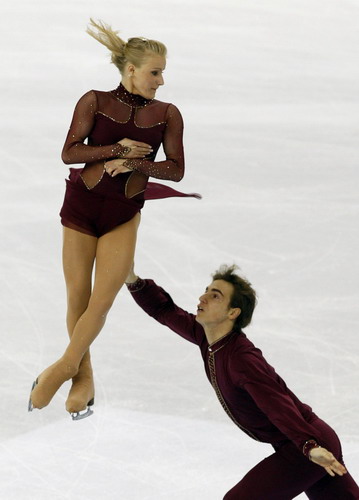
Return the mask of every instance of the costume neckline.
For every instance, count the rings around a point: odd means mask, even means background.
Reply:
[[[208,345],[208,350],[210,353],[214,353],[226,345],[233,336],[238,333],[232,330],[215,341]]]
[[[114,96],[122,102],[132,107],[143,107],[151,103],[154,99],[148,99],[138,94],[131,93],[124,87],[121,82],[118,87],[110,92],[114,95]]]

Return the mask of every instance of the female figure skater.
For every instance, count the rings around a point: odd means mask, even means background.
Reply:
[[[63,161],[67,164],[85,163],[84,168],[76,169],[71,168],[63,206],[60,213],[63,226],[63,265],[68,301],[67,324],[70,341],[62,357],[42,372],[34,383],[30,397],[29,410],[46,407],[63,382],[72,378],[72,386],[65,406],[75,420],[92,414],[90,407],[94,402],[94,387],[89,348],[103,327],[107,314],[129,271],[134,258],[136,235],[145,198],[159,198],[169,196],[169,188],[151,183],[152,194],[145,195],[148,177],[180,181],[184,175],[183,134],[183,122],[180,112],[174,105],[155,100],[156,91],[164,82],[162,74],[166,64],[166,47],[160,42],[143,38],[130,38],[126,44],[108,25],[92,21],[87,32],[111,51],[111,60],[120,71],[122,78],[120,85],[113,91],[88,91],[77,103],[62,154]],[[156,153],[162,143],[167,160],[155,162]],[[92,288],[92,271],[96,260],[94,283]],[[183,195],[173,190],[171,195]]]

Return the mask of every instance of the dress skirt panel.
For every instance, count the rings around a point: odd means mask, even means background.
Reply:
[[[66,179],[66,190],[63,205],[60,212],[61,220],[63,225],[97,237],[100,237],[116,227],[129,221],[140,211],[144,204],[144,197],[143,192],[138,194],[131,198],[126,198],[126,183],[133,172],[130,172],[112,177],[105,172],[97,184],[91,190],[87,187],[81,175],[83,169],[79,169],[71,168],[69,179]]]

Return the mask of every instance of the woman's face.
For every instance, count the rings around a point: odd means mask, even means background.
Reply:
[[[143,97],[149,99],[153,99],[159,86],[164,85],[163,72],[165,70],[166,62],[165,57],[159,55],[151,54],[146,58],[144,62],[140,67],[130,66],[130,80],[132,84],[132,93],[141,95]]]

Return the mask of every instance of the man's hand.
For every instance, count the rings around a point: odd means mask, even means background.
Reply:
[[[134,270],[134,263],[133,263],[128,275],[125,281],[125,283],[129,284],[134,283],[137,281],[138,277],[135,273]]]
[[[346,469],[342,464],[337,461],[333,454],[324,448],[320,447],[312,449],[309,454],[310,460],[315,463],[325,468],[328,474],[334,477],[337,473],[340,477],[347,473]]]

